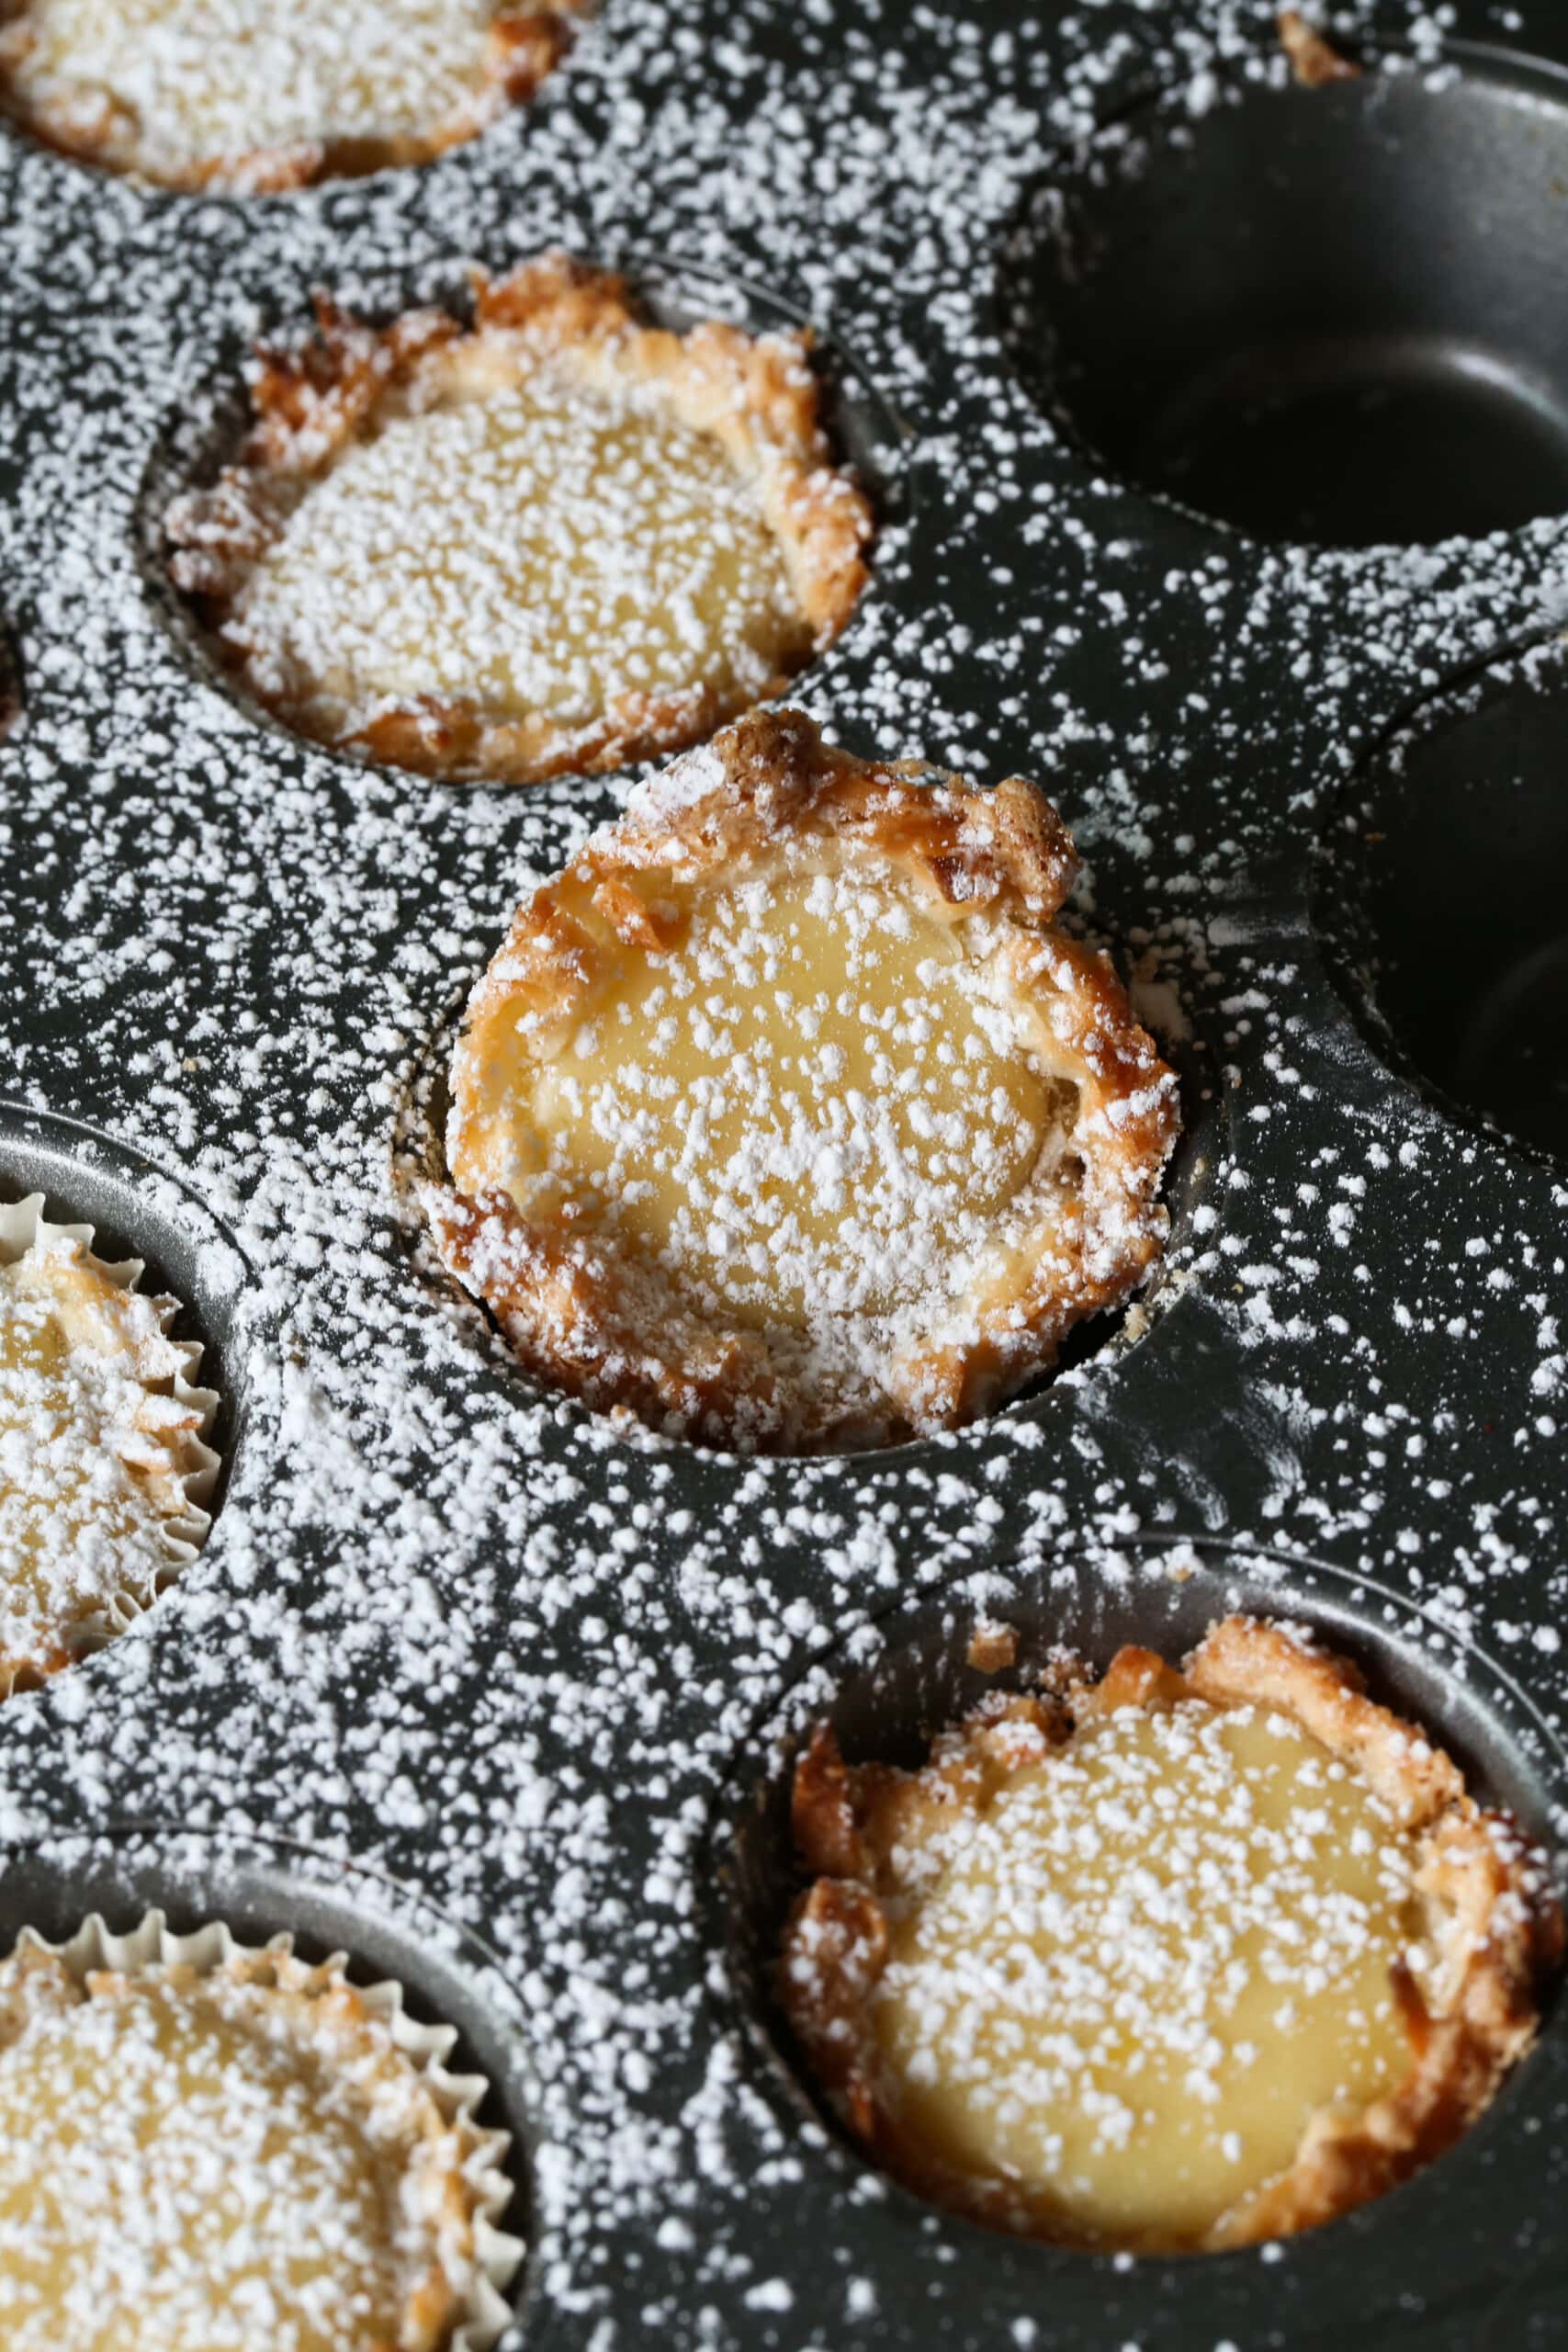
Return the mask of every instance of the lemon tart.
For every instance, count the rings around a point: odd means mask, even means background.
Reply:
[[[111,1937],[97,1917],[59,1950],[28,1933],[0,1969],[0,2318],[8,2352],[480,2352],[499,2336],[508,2313],[501,2294],[523,2250],[497,2226],[511,2192],[500,2167],[508,2142],[473,2120],[483,2083],[445,2072],[453,2034],[413,2023],[395,1985],[355,1986],[338,1958],[312,1967],[295,1957],[285,1935],[260,1951],[240,1948],[221,1926],[175,1938],[155,1912],[130,1937]]]
[[[202,1349],[168,1335],[178,1305],[138,1291],[139,1263],[107,1265],[93,1255],[90,1228],[50,1225],[38,1194],[0,1211],[0,1690],[37,1682],[121,1631],[190,1562],[206,1535],[219,1459],[206,1442],[219,1399],[193,1385]]]
[[[302,352],[265,354],[254,387],[254,429],[213,488],[183,497],[168,517],[175,582],[195,597],[226,659],[255,698],[307,737],[438,776],[528,782],[566,771],[599,771],[694,742],[784,683],[842,628],[863,587],[871,509],[851,476],[831,461],[806,335],[751,335],[714,322],[680,334],[640,322],[620,279],[549,254],[478,289],[471,330],[439,310],[413,311],[378,331],[323,308],[317,342]]]
[[[1217,1623],[1179,1672],[1144,1649],[1123,1648],[1099,1682],[1067,1675],[1055,1689],[994,1695],[936,1744],[921,1770],[844,1764],[829,1729],[820,1727],[795,1772],[793,1819],[810,1887],[791,1916],[778,1979],[784,2005],[807,2059],[851,2130],[886,2167],[920,2193],[980,2221],[1071,2245],[1156,2253],[1216,2250],[1317,2225],[1388,2188],[1445,2148],[1479,2113],[1535,2034],[1543,1977],[1561,1951],[1563,1923],[1541,1863],[1510,1821],[1476,1806],[1456,1765],[1419,1730],[1368,1698],[1353,1668],[1291,1629],[1235,1617]]]
[[[567,48],[576,0],[518,8],[486,0],[20,0],[0,30],[0,94],[12,115],[43,142],[76,158],[164,187],[264,193],[421,161],[476,134],[508,107],[530,97]]]
[[[1125,1297],[1153,1265],[1166,1229],[1158,1182],[1177,1126],[1176,1087],[1104,959],[1051,927],[1076,865],[1066,831],[1036,789],[1014,778],[986,793],[918,765],[860,760],[828,746],[804,715],[754,713],[635,794],[622,820],[593,834],[565,871],[527,900],[472,999],[453,1069],[448,1189],[428,1201],[442,1251],[534,1370],[602,1408],[626,1408],[665,1430],[742,1448],[845,1447],[959,1424],[1048,1365],[1067,1328]]]

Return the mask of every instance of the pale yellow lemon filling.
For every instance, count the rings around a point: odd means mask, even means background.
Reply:
[[[27,46],[14,81],[24,104],[66,111],[90,134],[111,107],[110,161],[157,174],[323,140],[421,138],[471,107],[484,88],[488,32],[496,10],[492,0],[31,0],[24,14]]]
[[[0,1657],[55,1663],[75,1620],[101,1609],[121,1589],[145,1597],[170,1557],[162,1530],[170,1513],[167,1459],[135,1425],[149,1395],[137,1374],[127,1328],[137,1306],[93,1269],[74,1261],[31,1253],[11,1265],[0,1265]]]
[[[536,1040],[525,1032],[486,1077],[492,1123],[476,1122],[471,1139],[508,1168],[508,1186],[528,1215],[604,1233],[660,1267],[699,1301],[746,1325],[804,1325],[825,1315],[881,1313],[961,1277],[976,1249],[1007,1236],[1007,1214],[1060,1142],[1060,1102],[987,963],[971,959],[963,927],[878,876],[799,872],[702,888],[660,904],[670,944],[663,952],[607,943],[598,952],[604,977],[569,1035]]]
[[[903,1857],[903,1894],[891,1904],[891,1957],[874,2007],[876,2039],[900,2083],[900,2110],[910,2132],[948,2166],[1013,2186],[1021,2213],[1054,2233],[1093,2243],[1175,2247],[1196,2241],[1234,2203],[1291,2165],[1309,2118],[1321,2108],[1362,2109],[1408,2075],[1412,2051],[1395,2003],[1393,1968],[1407,1954],[1419,1965],[1420,1903],[1413,1891],[1414,1847],[1364,1782],[1293,1723],[1253,1710],[1217,1710],[1193,1699],[1164,1712],[1127,1708],[1081,1727],[1065,1748],[1021,1770],[930,1849]]]
[[[753,697],[810,652],[810,631],[752,486],[738,474],[718,440],[661,413],[657,396],[589,390],[537,367],[525,382],[487,383],[472,352],[462,352],[421,382],[419,413],[390,415],[369,439],[350,443],[292,514],[237,598],[229,628],[269,691],[313,692],[320,715],[339,731],[420,698],[479,707],[490,718],[586,727],[629,695],[678,698],[709,687],[727,709]]]
[[[408,2278],[399,2278],[399,2149],[367,2128],[364,2091],[300,2046],[287,2017],[154,1975],[72,2007],[35,2008],[19,2038],[0,2052],[0,2334],[9,2352],[334,2352],[398,2341]]]

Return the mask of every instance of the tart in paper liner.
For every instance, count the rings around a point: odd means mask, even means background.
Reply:
[[[390,2121],[409,2141],[401,2154],[403,2188],[434,2199],[417,2218],[429,2259],[397,2280],[394,2291],[403,2298],[396,2338],[342,2344],[342,2352],[491,2352],[513,2317],[507,2294],[525,2256],[525,2243],[500,2226],[513,2192],[505,2166],[513,2135],[474,2120],[490,2087],[483,2075],[451,2074],[446,2065],[458,2037],[455,2026],[421,2024],[408,2013],[402,1985],[389,1979],[367,1986],[350,1983],[341,1951],[315,1965],[296,1957],[287,1930],[260,1946],[243,1944],[220,1919],[182,1936],[170,1930],[164,1912],[152,1907],[129,1933],[117,1934],[94,1912],[67,1941],[52,1943],[28,1927],[0,1966],[0,2066],[41,2010],[72,2014],[95,2000],[123,1998],[139,1978],[188,1991],[217,1977],[277,1997],[279,2019],[291,2018],[304,2082],[308,2055],[353,2069],[355,2094],[364,2089],[367,2122],[384,2095]],[[0,2218],[0,2276],[4,2273],[6,2224]],[[383,2065],[380,2079],[368,2079],[372,2058]],[[146,2274],[150,2293],[159,2285],[155,2268]],[[411,2095],[420,2103],[417,2118],[407,2113]]]
[[[220,1401],[217,1392],[197,1385],[203,1350],[198,1342],[168,1336],[181,1302],[140,1292],[141,1260],[108,1263],[94,1253],[91,1226],[52,1223],[45,1215],[45,1195],[37,1193],[15,1203],[0,1203],[0,1278],[34,1257],[52,1270],[81,1277],[76,1300],[63,1299],[90,1323],[109,1315],[123,1350],[126,1374],[142,1396],[125,1428],[95,1432],[105,1452],[118,1458],[140,1497],[134,1542],[147,1555],[139,1560],[128,1545],[125,1559],[100,1564],[97,1589],[62,1578],[56,1614],[51,1621],[51,1592],[33,1611],[33,1638],[0,1600],[0,1699],[28,1687],[101,1647],[135,1621],[197,1555],[210,1529],[209,1501],[220,1469],[220,1456],[207,1442]],[[0,1453],[0,1526],[8,1493]],[[23,1452],[30,1459],[36,1442],[33,1432],[20,1430]],[[109,1362],[113,1351],[76,1343]],[[83,1524],[91,1532],[91,1505]]]

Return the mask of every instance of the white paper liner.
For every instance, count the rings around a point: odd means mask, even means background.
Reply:
[[[211,1517],[204,1506],[211,1497],[221,1464],[220,1455],[206,1442],[220,1401],[218,1392],[196,1385],[204,1349],[198,1341],[170,1340],[167,1329],[180,1310],[181,1302],[168,1295],[150,1299],[169,1358],[173,1399],[198,1416],[197,1429],[180,1441],[185,1464],[175,1472],[186,1506],[176,1516],[160,1516],[157,1531],[167,1555],[166,1566],[141,1583],[130,1579],[96,1611],[70,1627],[72,1646],[81,1657],[101,1648],[137,1620],[197,1555],[210,1530]],[[45,1216],[46,1195],[39,1192],[14,1203],[0,1202],[0,1265],[13,1264],[32,1250],[44,1252],[65,1244],[77,1244],[92,1271],[123,1292],[135,1291],[145,1268],[139,1259],[109,1263],[94,1253],[95,1228],[88,1225],[53,1223]],[[0,1700],[8,1696],[28,1673],[24,1664],[0,1662]]]
[[[449,2339],[449,2352],[491,2352],[513,2317],[505,2294],[525,2257],[525,2243],[497,2226],[513,2194],[504,2165],[513,2140],[508,2132],[476,2125],[473,2119],[490,2088],[485,2076],[447,2073],[445,2063],[458,2038],[456,2027],[421,2025],[406,2012],[402,1984],[389,1979],[367,1986],[351,1982],[351,1989],[367,2010],[386,2026],[395,2048],[408,2060],[448,2124],[466,2127],[474,2141],[462,2175],[475,2197],[472,2273],[462,2289],[465,2314]],[[133,1975],[153,1965],[183,1964],[199,1975],[216,1974],[232,1962],[293,1958],[293,1937],[284,1930],[261,1946],[243,1944],[222,1920],[214,1920],[183,1937],[169,1930],[164,1912],[154,1906],[130,1931],[117,1936],[96,1912],[64,1943],[51,1943],[30,1927],[21,1929],[17,1949],[28,1945],[55,1956],[79,1984],[99,1969]],[[339,1951],[320,1964],[321,1970],[346,1978],[347,1956]]]

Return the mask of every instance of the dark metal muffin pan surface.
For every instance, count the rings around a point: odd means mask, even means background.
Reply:
[[[1545,941],[1554,782],[1550,725],[1519,733],[1523,801],[1453,750],[1510,660],[1568,616],[1568,528],[1556,482],[1568,34],[1551,8],[1352,6],[1335,19],[1370,68],[1364,86],[1286,91],[1269,10],[1240,4],[932,9],[607,0],[533,107],[428,168],[271,200],[148,195],[5,139],[0,146],[0,611],[17,645],[26,709],[0,747],[0,985],[9,1056],[0,1175],[124,1238],[185,1297],[232,1399],[228,1485],[208,1549],[138,1626],[82,1668],[0,1709],[0,1914],[56,1926],[108,1884],[91,1841],[129,1820],[318,1859],[258,1875],[181,1861],[180,1905],[343,1939],[495,2053],[536,2247],[518,2338],[532,2347],[1059,2347],[1069,2352],[1337,2345],[1552,2346],[1565,2337],[1563,2015],[1464,2147],[1390,2199],[1306,2239],[1213,2262],[1101,2262],[987,2236],[892,2191],[818,2116],[773,2033],[762,1944],[785,1890],[776,1837],[780,1731],[795,1704],[851,1704],[885,1645],[933,1660],[983,1577],[1030,1629],[1187,1635],[1232,1592],[1320,1624],[1450,1730],[1461,1755],[1556,1840],[1563,1819],[1564,1174],[1530,1106],[1562,1085],[1562,1038],[1543,1013],[1500,1102],[1417,1032],[1393,983],[1413,948],[1443,963],[1427,995],[1486,1028],[1509,904],[1522,956]],[[446,789],[300,745],[232,700],[161,575],[159,502],[220,448],[246,340],[304,318],[314,286],[373,305],[558,243],[756,315],[805,315],[869,439],[884,516],[874,592],[795,695],[849,746],[1038,779],[1063,808],[1088,863],[1073,920],[1112,944],[1183,1066],[1190,1116],[1170,1255],[1145,1307],[1037,1393],[956,1437],[852,1458],[752,1463],[630,1435],[521,1381],[486,1323],[428,1263],[407,1178],[458,1005],[524,889],[622,801],[626,778]],[[1258,316],[1216,311],[1203,242],[1249,219],[1291,247],[1247,284],[1291,289],[1292,335],[1345,333],[1343,312],[1303,321],[1303,242],[1354,292],[1361,353],[1492,354],[1508,446],[1537,387],[1540,466],[1515,503],[1460,499],[1495,476],[1477,424],[1397,513],[1423,538],[1472,514],[1493,536],[1405,546],[1356,511],[1308,547],[1302,507],[1225,506],[1276,478],[1253,433],[1210,433],[1203,499],[1110,438],[1208,366],[1222,390]],[[1121,313],[1076,314],[1049,239],[1111,140],[1122,235],[1186,208],[1149,271],[1106,245],[1145,315],[1093,402],[1071,370]],[[1278,175],[1332,119],[1381,192],[1376,216],[1292,217]],[[385,1886],[488,1956],[450,1984],[383,1939]],[[1398,909],[1440,877],[1452,919],[1423,939]],[[313,1909],[326,1859],[347,1877],[332,1923]],[[1508,854],[1508,812],[1527,809],[1537,849]]]

